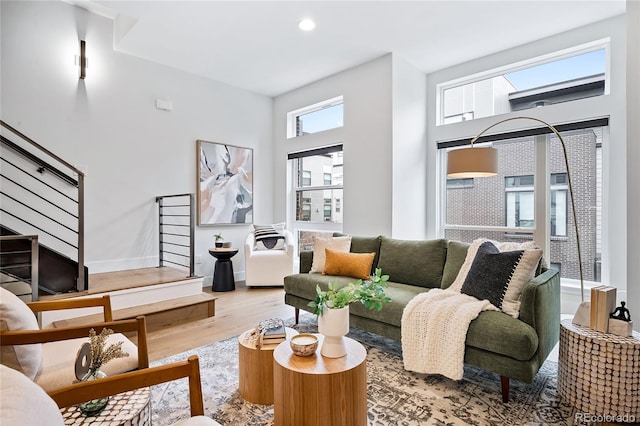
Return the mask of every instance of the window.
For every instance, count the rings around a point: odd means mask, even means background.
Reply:
[[[323,235],[327,233],[338,232],[342,230],[342,221],[343,213],[342,208],[343,188],[342,183],[343,167],[342,144],[303,152],[292,153],[288,155],[291,172],[291,176],[299,178],[293,183],[293,192],[295,196],[295,208],[292,215],[294,219],[292,232],[298,236],[298,249],[302,250],[308,247],[314,235]]]
[[[579,280],[575,233],[568,188],[568,180],[561,145],[555,136],[547,133],[545,129],[532,129],[529,136],[517,137],[494,135],[492,144],[498,151],[498,176],[474,179],[473,186],[462,190],[445,180],[441,190],[443,210],[441,223],[443,237],[469,242],[481,237],[502,241],[521,241],[534,240],[539,244],[544,244],[548,239],[550,246],[544,250],[547,261],[561,271],[563,280]],[[580,220],[579,227],[584,276],[585,280],[596,282],[600,279],[601,245],[600,240],[602,224],[600,214],[602,178],[599,172],[605,128],[608,118],[558,126],[566,143],[572,176],[582,177],[572,179],[577,216]],[[548,186],[538,188],[537,170],[546,170],[548,174]],[[545,218],[547,211],[551,220],[539,227],[536,218]],[[439,144],[441,155],[445,156],[445,144]],[[537,202],[537,190],[541,194],[543,202]]]
[[[525,62],[511,65],[503,69],[489,71],[477,76],[469,76],[459,80],[443,83],[438,86],[440,101],[439,125],[455,123],[558,103],[596,96],[605,95],[605,84],[607,80],[607,44],[599,42],[548,55],[542,58],[535,58]]]
[[[530,228],[534,228],[534,179],[533,175],[528,175],[524,176],[505,177],[505,186],[506,216],[505,225],[512,228],[517,227]],[[566,173],[557,173],[551,175],[551,209],[550,216],[551,236],[566,236],[567,224],[567,192],[568,190]]]
[[[323,213],[324,211],[324,221],[329,223],[332,219],[332,199],[329,198],[324,200]]]
[[[450,178],[452,179],[447,179],[447,189],[464,188],[472,188],[474,183],[474,179],[472,178]]]
[[[311,186],[311,171],[307,170],[302,170],[300,176],[300,184],[298,185],[305,187]]]
[[[343,96],[337,97],[287,113],[288,126],[287,137],[292,138],[341,127],[343,126]]]

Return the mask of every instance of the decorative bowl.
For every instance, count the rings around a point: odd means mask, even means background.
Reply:
[[[309,356],[313,355],[316,351],[318,346],[318,339],[316,335],[310,334],[299,334],[292,337],[290,341],[290,345],[292,350],[295,355],[300,356]]]

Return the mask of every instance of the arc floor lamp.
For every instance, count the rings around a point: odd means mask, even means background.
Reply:
[[[527,116],[518,116],[505,119],[495,123],[483,130],[470,141],[470,147],[453,150],[449,151],[447,161],[447,177],[453,178],[488,177],[497,175],[497,150],[492,147],[475,147],[474,143],[489,130],[503,123],[516,120],[531,120],[541,123],[557,136],[561,144],[565,163],[576,238],[580,283],[581,303],[574,317],[574,323],[589,326],[589,304],[584,302],[584,289],[583,270],[579,231],[572,182],[565,141],[554,126],[540,119]]]

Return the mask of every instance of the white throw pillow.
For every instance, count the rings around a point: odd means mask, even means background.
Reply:
[[[326,254],[325,249],[329,249],[341,252],[349,252],[351,244],[352,236],[332,237],[314,237],[313,261],[310,273],[322,273],[324,269],[326,258]]]
[[[253,225],[254,229],[254,250],[284,250],[286,247],[286,238],[284,234],[284,223],[280,224],[264,225]]]
[[[21,373],[0,364],[0,408],[1,414],[0,421],[1,425],[22,425],[26,426],[59,425],[64,425],[64,420],[55,402],[46,394],[44,390]]]
[[[475,258],[479,246],[484,242],[489,241],[495,245],[501,252],[519,250],[524,250],[523,255],[514,271],[504,296],[502,307],[503,312],[515,318],[519,317],[520,304],[520,300],[524,286],[533,278],[538,265],[542,257],[542,251],[535,242],[531,241],[523,243],[509,242],[498,242],[487,239],[481,238],[473,241],[467,252],[467,256],[456,278],[450,287],[451,290],[460,292]]]
[[[34,330],[38,330],[39,328],[35,315],[27,305],[14,294],[0,287],[0,330],[5,331]],[[40,368],[42,357],[42,344],[31,344],[29,345],[2,346],[0,350],[0,362],[5,365],[18,371],[24,374],[33,381]]]

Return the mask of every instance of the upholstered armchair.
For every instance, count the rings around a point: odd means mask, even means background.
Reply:
[[[25,303],[12,293],[0,287],[0,363],[21,372],[48,392],[70,385],[77,380],[75,373],[75,364],[78,351],[84,342],[89,342],[89,330],[93,328],[99,334],[104,327],[115,331],[107,340],[107,344],[123,342],[122,348],[130,356],[116,359],[104,365],[102,369],[108,376],[141,368],[147,368],[149,364],[145,318],[141,317],[129,320],[113,321],[109,297],[79,298]],[[35,314],[42,311],[80,308],[103,307],[104,322],[71,327],[40,329]],[[123,333],[137,332],[137,344],[133,344]]]
[[[54,391],[49,395],[25,376],[10,368],[0,364],[0,423],[10,425],[18,424],[27,426],[40,425],[62,426],[64,421],[59,409],[91,400],[186,377],[189,383],[190,417],[178,422],[179,425],[204,425],[220,426],[217,422],[210,418],[204,416],[204,410],[198,356],[192,355],[188,360],[116,375],[92,381],[79,383]]]
[[[290,231],[284,230],[280,231],[284,236],[284,245],[283,249],[257,249],[254,232],[249,233],[246,239],[244,247],[245,259],[245,282],[247,287],[256,286],[283,286],[284,282],[284,277],[293,273],[294,257],[294,246],[293,237]]]

